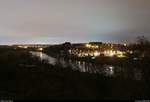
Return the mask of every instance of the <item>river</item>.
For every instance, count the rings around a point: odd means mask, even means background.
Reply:
[[[90,63],[88,63],[84,61],[76,61],[68,60],[64,60],[64,58],[56,58],[49,56],[46,54],[42,52],[38,52],[30,51],[30,52],[33,56],[37,56],[42,60],[48,60],[49,64],[53,65],[60,64],[63,68],[70,67],[74,70],[77,70],[81,72],[95,73],[102,74],[109,77],[119,77],[128,78],[130,77],[136,80],[141,80],[142,78],[142,74],[140,70],[137,70],[137,68],[133,68],[132,72],[130,69],[130,68],[121,67],[117,66],[107,65],[97,65]]]

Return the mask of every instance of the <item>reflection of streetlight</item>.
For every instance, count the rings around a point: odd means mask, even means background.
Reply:
[[[113,67],[111,65],[109,68],[111,72],[113,71]]]
[[[40,53],[40,57],[42,60],[43,56],[42,52],[40,52]]]
[[[114,66],[110,65],[104,65],[105,70],[106,74],[106,75],[110,76],[114,75]]]
[[[109,68],[110,71],[109,74],[112,75],[114,74],[114,68],[115,67],[111,66]]]

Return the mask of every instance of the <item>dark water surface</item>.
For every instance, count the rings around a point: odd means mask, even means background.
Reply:
[[[76,61],[68,60],[64,60],[64,58],[56,58],[49,56],[46,54],[42,52],[35,52],[31,51],[30,53],[35,56],[37,56],[42,60],[48,60],[49,64],[55,65],[59,63],[64,68],[68,67],[68,66],[72,68],[74,70],[79,70],[81,72],[86,72],[93,73],[104,74],[105,76],[112,77],[122,77],[124,79],[131,78],[129,79],[138,80],[142,80],[142,74],[141,70],[140,70],[137,68],[129,68],[116,66],[108,65],[97,65],[90,63],[88,63],[84,61]]]

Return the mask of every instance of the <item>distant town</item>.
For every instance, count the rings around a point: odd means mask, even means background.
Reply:
[[[107,56],[111,57],[114,56],[118,57],[122,58],[120,57],[125,57],[126,52],[132,53],[132,51],[127,48],[127,44],[117,44],[107,43],[97,42],[81,43],[72,44],[69,42],[67,42],[63,44],[60,44],[60,46],[62,45],[66,47],[67,48],[69,48],[67,52],[69,53],[67,54],[74,55],[79,57],[83,57],[92,56],[90,57],[94,58],[98,56]],[[17,45],[13,45],[11,46],[20,48],[29,49],[35,49],[39,51],[43,51],[43,49],[48,47],[51,46],[56,46],[56,45],[40,44],[21,44]],[[67,53],[62,50],[60,52],[61,54],[65,53]],[[58,44],[57,46],[59,46]]]
[[[71,99],[85,99],[84,96],[85,95],[92,99],[115,99],[119,97],[119,99],[130,99],[131,95],[135,100],[139,97],[145,98],[150,97],[149,90],[149,81],[150,77],[149,77],[150,43],[144,36],[138,38],[137,43],[131,44],[118,44],[98,42],[78,43],[64,42],[66,43],[51,45],[53,44],[26,44],[4,45],[0,45],[0,62],[1,72],[0,76],[6,81],[1,84],[1,90],[0,97],[11,99],[16,98],[27,99],[33,99],[35,95],[39,99],[47,98],[50,99],[56,96],[60,99],[71,97]],[[17,87],[17,93],[15,84],[16,80],[19,85]],[[111,93],[113,89],[113,95]],[[143,93],[140,93],[142,89]]]

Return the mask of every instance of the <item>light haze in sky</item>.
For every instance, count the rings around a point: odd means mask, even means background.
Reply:
[[[74,42],[85,42],[94,41],[111,42],[118,43],[131,42],[135,41],[136,36],[144,35],[149,38],[150,36],[150,0],[0,0],[0,44],[8,44],[31,43],[36,43],[49,44],[62,43],[67,41]]]

